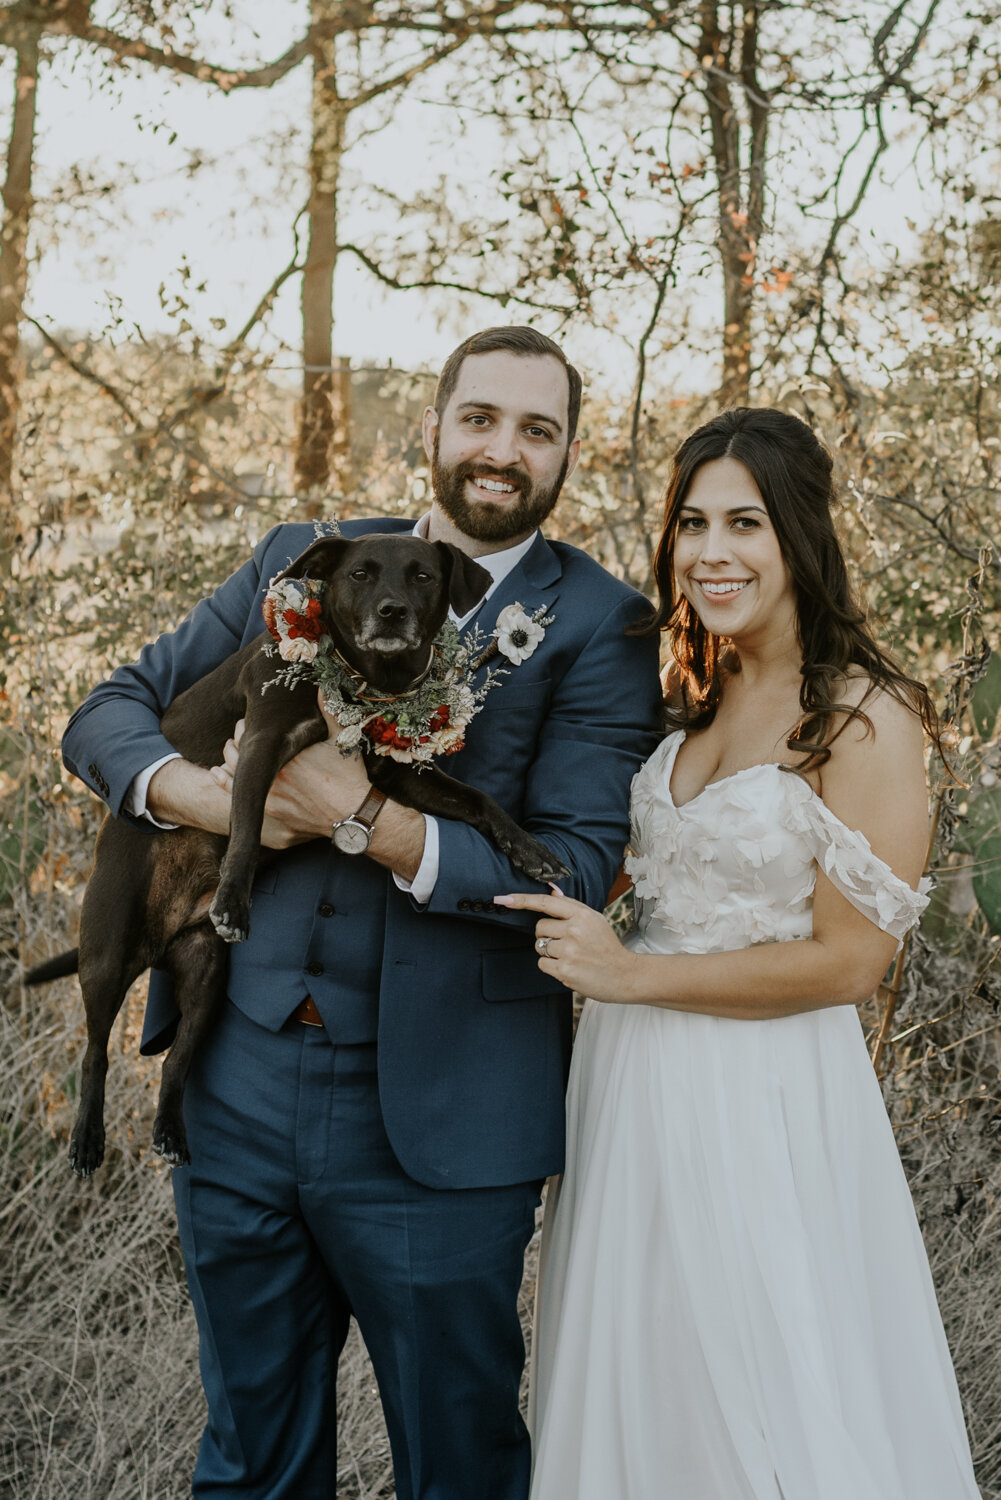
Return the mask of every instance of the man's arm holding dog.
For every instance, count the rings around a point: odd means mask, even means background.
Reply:
[[[273,783],[266,807],[261,839],[267,848],[284,849],[313,838],[329,838],[332,824],[355,813],[371,788],[360,757],[344,755],[328,740],[306,748],[288,762]],[[169,761],[151,779],[148,800],[149,811],[160,821],[182,823],[224,833],[228,831],[230,790],[237,762],[243,721],[226,747],[224,764],[207,771],[182,760]],[[377,818],[368,855],[406,881],[412,882],[423,857],[426,825],[423,815],[389,800]]]

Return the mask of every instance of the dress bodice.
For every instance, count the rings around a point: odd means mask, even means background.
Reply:
[[[841,823],[803,778],[774,764],[755,765],[706,786],[698,796],[678,808],[670,792],[671,774],[685,731],[669,734],[632,781],[631,848],[625,867],[634,882],[637,924],[629,945],[661,952],[710,952],[736,949],[759,943],[810,938],[812,931],[812,902],[818,867],[859,911],[898,940],[917,921],[928,900],[924,890],[914,891],[874,854],[865,836]]]

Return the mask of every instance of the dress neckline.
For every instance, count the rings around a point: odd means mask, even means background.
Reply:
[[[671,786],[676,761],[681,745],[687,737],[687,731],[682,729],[674,732],[677,737],[670,753],[665,781],[668,798],[675,810],[679,813],[700,800],[709,790],[726,784],[748,774],[765,769],[782,770],[786,763],[776,762],[760,762],[740,769],[723,777],[707,782],[697,794],[680,804],[675,800]],[[804,782],[811,796],[817,796],[812,787]],[[802,781],[802,777],[796,776],[796,780]],[[789,766],[790,772],[795,769]]]

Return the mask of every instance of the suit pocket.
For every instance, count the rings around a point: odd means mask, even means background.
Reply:
[[[566,995],[566,988],[539,969],[534,950],[487,950],[482,955],[482,991],[485,1000],[492,1002],[505,1002],[551,995]]]

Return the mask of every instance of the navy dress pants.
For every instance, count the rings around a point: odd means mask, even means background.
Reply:
[[[398,1500],[526,1500],[531,1452],[517,1402],[525,1351],[516,1307],[525,1253],[542,1184],[447,1191],[425,1188],[401,1171],[385,1134],[378,1099],[375,1045],[333,1045],[325,1030],[290,1021],[279,1034],[265,1031],[228,1003],[218,1026],[194,1062],[183,1105],[193,1165],[173,1172],[182,1249],[200,1333],[200,1364],[210,1412],[195,1470],[194,1494],[238,1500],[331,1500],[337,1490],[336,1369],[351,1314],[357,1319],[375,1368],[393,1453]]]

